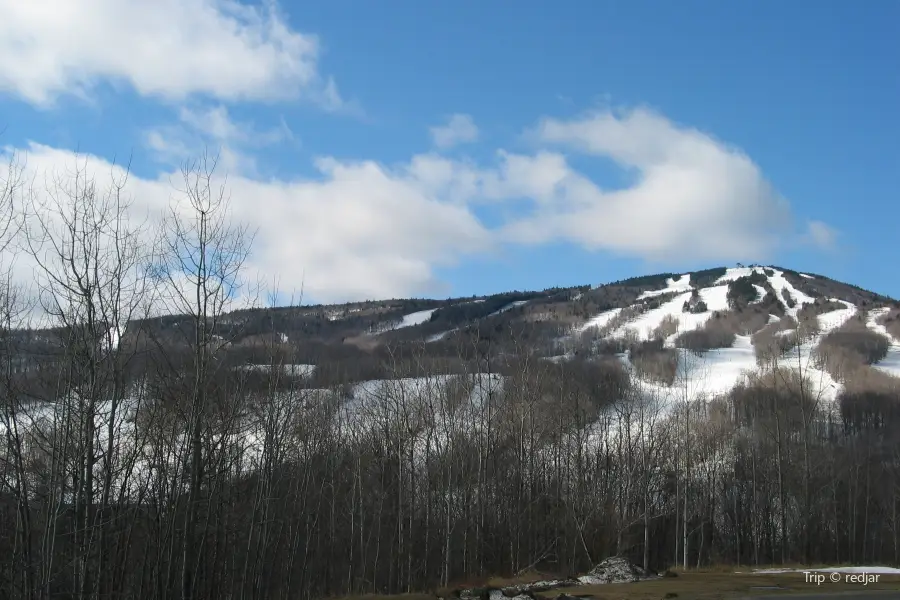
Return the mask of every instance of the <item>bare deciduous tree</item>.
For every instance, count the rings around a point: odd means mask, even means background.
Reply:
[[[216,157],[205,156],[182,167],[182,186],[179,190],[181,196],[173,205],[165,225],[161,274],[167,284],[165,297],[169,313],[189,315],[192,326],[191,337],[187,340],[192,353],[190,395],[188,402],[187,434],[189,453],[186,463],[189,478],[183,536],[181,596],[185,599],[194,597],[194,576],[198,560],[197,529],[202,501],[201,494],[204,481],[203,430],[208,413],[208,395],[210,380],[214,373],[216,357],[234,331],[227,331],[222,321],[224,315],[241,300],[245,290],[243,271],[253,237],[248,228],[232,221],[225,182],[216,178]]]

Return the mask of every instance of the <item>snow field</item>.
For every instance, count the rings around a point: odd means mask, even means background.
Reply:
[[[427,310],[419,311],[403,316],[399,323],[389,327],[382,332],[397,330],[403,328],[419,325],[428,322],[433,314],[437,309],[431,309]]]
[[[527,300],[522,301],[515,301],[505,306],[494,312],[489,314],[488,317],[496,316],[514,308],[527,304]]]
[[[698,355],[691,352],[681,352],[676,382],[672,387],[650,382],[641,382],[656,394],[671,394],[671,389],[681,384],[681,394],[690,397],[701,395],[709,397],[726,393],[750,373],[758,369],[754,350],[750,336],[737,336],[731,348],[714,349]],[[756,273],[765,274],[763,267],[738,267],[729,269],[710,287],[700,289],[699,294],[709,310],[703,314],[683,313],[683,304],[691,297],[690,274],[668,279],[666,289],[643,293],[640,298],[652,297],[675,291],[683,291],[678,296],[656,308],[643,313],[611,333],[611,337],[624,337],[630,330],[641,340],[650,340],[653,333],[667,317],[678,321],[678,334],[702,327],[714,311],[728,311],[727,299],[728,283],[742,277]],[[835,399],[842,386],[827,373],[817,367],[813,358],[814,352],[822,336],[839,327],[856,314],[857,310],[852,303],[837,300],[845,307],[818,316],[819,334],[810,338],[785,356],[782,364],[799,370],[815,388],[814,392],[822,399]],[[802,305],[815,302],[813,298],[796,289],[779,269],[771,269],[772,275],[765,276],[781,299],[784,289],[796,300],[795,308],[786,307],[787,314],[795,318]],[[606,325],[620,313],[621,308],[599,314],[581,326],[580,331]],[[879,366],[884,369],[895,369],[900,374],[900,344]],[[760,301],[767,291],[761,286],[754,284],[758,295],[756,301]],[[666,347],[674,347],[676,334],[668,337],[665,343]],[[771,314],[768,322],[779,322],[780,318]],[[627,357],[622,360],[630,370],[634,370]],[[788,330],[777,335],[788,335]]]
[[[670,293],[678,292],[682,293],[691,291],[690,274],[684,274],[678,279],[669,278],[666,282],[667,286],[665,289],[648,291],[641,294],[638,298],[639,300]]]
[[[683,312],[683,304],[691,298],[691,291],[682,293],[671,300],[638,316],[633,320],[612,332],[611,337],[624,337],[628,330],[635,331],[640,340],[650,340],[654,330],[659,327],[667,317],[676,319],[679,324],[678,333],[702,327],[710,317],[713,311],[727,310],[727,286],[715,286],[699,290],[700,297],[706,304],[709,311],[697,314]]]
[[[578,332],[582,332],[593,327],[600,329],[609,323],[614,318],[620,314],[622,310],[620,307],[609,311],[603,312],[592,318],[578,328]]]

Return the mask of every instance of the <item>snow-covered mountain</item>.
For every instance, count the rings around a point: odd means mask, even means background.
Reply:
[[[660,393],[712,397],[776,367],[792,369],[804,377],[821,398],[835,398],[849,387],[891,387],[900,381],[900,305],[893,299],[821,276],[778,267],[740,266],[691,272],[650,275],[604,284],[443,300],[396,300],[239,311],[222,319],[222,338],[229,341],[223,357],[244,373],[267,373],[274,354],[286,368],[281,370],[287,378],[304,379],[308,387],[319,388],[383,380],[472,371],[477,358],[527,355],[555,363],[594,361],[617,362],[635,382]],[[167,317],[133,330],[148,330],[176,355],[191,324],[178,317]],[[29,334],[46,348],[48,335]],[[136,343],[124,334],[121,344]]]
[[[821,276],[779,268],[754,265],[638,277],[609,284],[505,296],[445,302],[434,308],[395,315],[391,326],[379,328],[377,334],[348,336],[342,341],[359,344],[363,337],[377,338],[377,346],[419,344],[424,355],[445,356],[472,340],[493,343],[496,354],[526,346],[531,355],[558,363],[567,361],[617,359],[634,380],[651,389],[670,394],[677,388],[682,395],[713,397],[776,367],[793,370],[805,379],[820,399],[836,399],[848,386],[887,385],[900,384],[900,346],[897,303],[892,299]]]

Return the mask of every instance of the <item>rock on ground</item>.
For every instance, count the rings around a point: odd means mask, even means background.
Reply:
[[[495,588],[476,588],[461,590],[458,596],[459,600],[532,600],[534,593],[548,591],[554,589],[584,585],[635,582],[646,579],[656,579],[658,575],[646,571],[623,557],[610,557],[599,563],[585,575],[572,579],[540,581],[531,583],[508,586],[501,589]],[[565,600],[569,597],[565,594],[559,596]]]
[[[646,579],[656,578],[657,575],[647,572],[643,568],[632,563],[627,558],[616,556],[618,557],[609,557],[598,564],[585,575],[578,577],[579,582],[583,584],[600,584],[634,582]]]

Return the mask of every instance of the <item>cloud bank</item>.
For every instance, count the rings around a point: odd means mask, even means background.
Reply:
[[[833,229],[814,221],[805,231],[796,230],[789,206],[746,155],[694,129],[677,126],[659,114],[642,108],[624,112],[598,111],[569,120],[541,119],[533,132],[543,147],[528,155],[500,150],[494,163],[482,165],[433,153],[414,155],[405,163],[389,167],[372,160],[351,161],[322,156],[316,160],[317,177],[279,181],[230,174],[228,182],[235,217],[258,232],[250,266],[266,281],[279,280],[282,291],[296,292],[302,288],[317,301],[394,297],[433,293],[441,287],[435,270],[504,246],[567,242],[584,248],[672,263],[702,260],[721,263],[733,260],[763,260],[787,240],[811,236],[820,246],[834,239]],[[557,146],[603,160],[611,160],[634,173],[632,185],[609,190],[572,166]],[[164,209],[172,193],[173,172],[164,172],[152,180],[132,178],[130,190],[138,208],[150,213]],[[29,168],[35,172],[64,170],[73,157],[65,151],[35,144],[27,149]],[[213,114],[192,115],[199,124],[225,138],[242,135]],[[488,205],[510,207],[501,223],[487,226],[479,211]],[[91,169],[98,174],[108,173],[111,166],[99,157],[90,157]]]
[[[270,101],[304,97],[334,111],[344,105],[334,81],[318,72],[320,45],[317,36],[293,31],[270,1],[261,7],[225,0],[0,0],[0,89],[37,105],[50,106],[62,95],[88,96],[94,87],[102,82],[128,86],[140,95],[178,102],[196,95],[227,101]]]
[[[430,128],[431,137],[435,146],[441,149],[447,149],[461,144],[474,142],[478,140],[479,136],[479,130],[471,116],[464,114],[453,114],[444,125]]]
[[[516,193],[538,199],[531,216],[509,226],[513,239],[534,243],[556,239],[571,241],[593,250],[607,250],[657,260],[729,260],[764,256],[776,247],[780,238],[790,232],[791,220],[788,202],[780,196],[747,155],[697,130],[676,125],[659,114],[644,108],[623,111],[599,110],[570,120],[542,119],[533,133],[538,141],[615,163],[633,176],[633,185],[618,189],[603,189],[584,175],[573,170],[561,153],[546,152],[533,157],[504,156],[506,184],[530,182]]]

